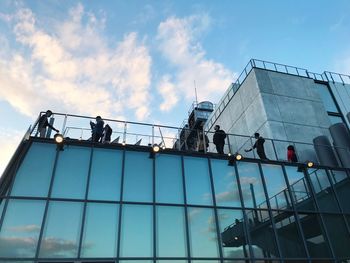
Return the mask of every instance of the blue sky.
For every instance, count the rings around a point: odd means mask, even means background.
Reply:
[[[314,72],[332,71],[350,74],[350,19],[348,15],[350,2],[345,0],[283,1],[204,1],[172,0],[144,1],[140,0],[114,1],[101,0],[97,1],[23,1],[1,0],[0,5],[0,107],[2,122],[0,129],[0,172],[4,168],[24,132],[42,110],[50,109],[54,111],[92,116],[99,115],[111,118],[179,126],[186,117],[194,96],[194,82],[196,83],[199,100],[209,100],[215,103],[251,58],[261,59],[306,68]]]

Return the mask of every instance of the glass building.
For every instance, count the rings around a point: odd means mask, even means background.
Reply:
[[[350,262],[350,169],[317,165],[309,168],[302,163],[289,163],[278,158],[264,161],[246,157],[238,161],[227,155],[221,155],[211,152],[202,153],[175,149],[165,142],[160,152],[154,153],[149,145],[129,143],[125,127],[123,141],[119,144],[119,138],[110,144],[92,143],[81,136],[66,138],[63,147],[58,147],[52,138],[36,138],[34,129],[30,131],[19,146],[0,180],[0,262],[26,263],[63,262],[178,263],[191,262],[195,263],[268,262]],[[154,126],[150,126],[152,133],[151,141],[155,140]],[[69,122],[66,114],[64,124],[67,132]]]

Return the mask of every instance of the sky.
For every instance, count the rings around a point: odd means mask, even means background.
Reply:
[[[0,128],[0,175],[4,169],[28,127],[34,122],[40,112],[49,109],[56,112],[93,116],[99,115],[106,118],[180,126],[195,98],[194,86],[196,87],[199,101],[207,100],[217,103],[225,91],[240,73],[251,58],[260,59],[305,68],[313,72],[332,71],[350,75],[350,2],[346,0],[279,1],[275,0],[257,1],[205,0],[198,1],[192,0],[135,0],[121,1],[97,0],[76,1],[68,0],[24,1],[2,0],[0,6],[0,114],[2,121]]]

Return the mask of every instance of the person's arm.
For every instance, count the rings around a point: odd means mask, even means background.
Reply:
[[[258,141],[256,141],[253,146],[249,149],[245,149],[244,151],[247,152],[249,152],[256,148],[257,142]]]
[[[52,126],[49,122],[47,122],[47,126],[50,127],[50,128],[58,133],[60,131],[58,129],[54,128],[53,124]]]

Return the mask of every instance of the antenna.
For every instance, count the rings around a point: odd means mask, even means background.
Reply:
[[[195,99],[197,105],[198,103],[197,93],[196,86],[196,82],[194,79],[194,83],[195,95]]]

